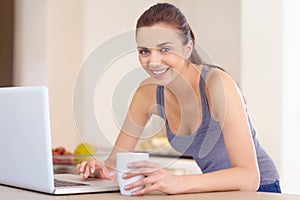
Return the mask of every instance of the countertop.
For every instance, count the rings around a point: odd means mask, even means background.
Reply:
[[[85,199],[89,200],[93,199],[114,200],[139,199],[144,199],[167,200],[189,200],[193,199],[210,200],[227,200],[231,199],[235,200],[239,199],[244,200],[300,200],[300,196],[298,195],[279,194],[271,193],[247,192],[234,191],[230,192],[221,192],[201,193],[191,194],[173,195],[155,194],[151,194],[138,197],[124,196],[118,192],[106,193],[85,194],[73,195],[67,195],[57,196],[51,195],[20,189],[4,186],[0,185],[0,199],[9,200],[45,200],[85,200]]]

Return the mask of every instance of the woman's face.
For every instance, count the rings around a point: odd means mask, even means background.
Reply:
[[[190,43],[183,45],[179,33],[175,30],[169,26],[159,24],[149,27],[143,27],[138,29],[136,36],[137,45],[139,56],[139,60],[141,64],[146,71],[154,80],[156,82],[162,85],[167,85],[173,80],[180,74],[184,73],[186,69],[188,64],[187,59],[189,56],[192,49]]]

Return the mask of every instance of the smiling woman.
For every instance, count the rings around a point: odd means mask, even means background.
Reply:
[[[193,43],[189,42],[183,46],[180,37],[180,33],[175,30],[171,26],[163,24],[156,24],[155,26],[138,28],[136,32],[136,39],[138,48],[139,56],[139,60],[146,72],[148,72],[151,77],[159,81],[162,81],[161,84],[165,85],[170,83],[182,70],[187,63],[188,58],[189,58],[193,48]],[[170,71],[170,66],[173,66]],[[153,38],[150,41],[149,38]]]
[[[112,152],[105,162],[100,161],[95,159],[89,162],[83,162],[77,166],[77,173],[83,173],[84,178],[95,177],[111,179],[116,165],[116,152],[134,151],[143,130],[151,115],[157,115],[164,119],[165,123],[168,141],[175,150],[185,155],[191,155],[201,169],[204,174],[185,175],[175,176],[161,166],[147,161],[131,163],[129,167],[134,171],[123,174],[125,179],[140,175],[145,175],[143,179],[127,185],[124,189],[129,190],[142,186],[148,186],[131,194],[136,195],[142,195],[154,191],[158,191],[168,194],[174,194],[215,191],[238,190],[274,192],[280,192],[278,172],[272,160],[258,142],[255,131],[250,120],[242,94],[233,79],[225,72],[217,67],[207,65],[202,62],[194,48],[195,39],[186,18],[178,8],[168,3],[161,3],[154,5],[144,12],[137,22],[136,39],[140,63],[150,77],[141,82],[132,99],[127,116],[122,127]]]

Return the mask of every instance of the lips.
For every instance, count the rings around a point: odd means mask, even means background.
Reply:
[[[155,70],[151,70],[154,75],[159,75],[163,74],[168,71],[169,68],[164,68],[166,69]]]

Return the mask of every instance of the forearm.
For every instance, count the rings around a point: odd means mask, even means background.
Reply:
[[[134,151],[139,139],[138,137],[134,137],[127,134],[123,132],[120,132],[120,133],[110,154],[106,160],[105,163],[110,166],[113,167],[117,166],[116,165],[116,154],[119,152],[130,152]]]
[[[226,169],[214,172],[202,174],[185,175],[179,178],[182,185],[182,190],[178,193],[190,193],[203,192],[222,191],[237,190],[256,191],[259,185],[259,179],[260,181],[259,175],[256,170],[249,169],[249,168],[234,167],[232,168]]]

